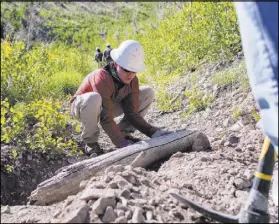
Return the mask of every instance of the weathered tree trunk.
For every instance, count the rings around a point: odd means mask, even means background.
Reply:
[[[182,152],[201,151],[210,148],[210,144],[207,137],[201,132],[185,130],[181,130],[174,133],[156,138],[145,140],[147,141],[141,141],[137,143],[94,158],[88,159],[60,169],[56,171],[56,175],[38,185],[36,189],[30,195],[29,200],[31,204],[40,205],[47,205],[52,203],[61,201],[67,198],[67,196],[77,194],[79,190],[79,186],[80,182],[94,176],[104,174],[104,171],[108,166],[120,164],[124,165],[130,165],[134,167],[141,167],[145,168],[153,164],[157,161],[167,158],[178,151]]]

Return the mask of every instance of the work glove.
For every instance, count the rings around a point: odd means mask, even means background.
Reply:
[[[133,141],[124,139],[124,140],[121,141],[118,147],[118,148],[122,148],[133,144],[135,143]]]
[[[173,133],[172,131],[165,130],[159,129],[150,137],[152,138],[159,137],[165,135],[167,135]]]

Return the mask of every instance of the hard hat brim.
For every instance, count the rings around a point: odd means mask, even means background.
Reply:
[[[121,58],[119,54],[118,49],[113,49],[112,51],[111,49],[110,55],[111,53],[111,58],[118,64],[125,69],[130,70],[128,71],[136,72],[136,73],[144,71],[146,68],[145,64],[143,63],[137,66],[138,67],[133,67],[133,68],[126,65],[125,62],[126,61],[121,60]]]

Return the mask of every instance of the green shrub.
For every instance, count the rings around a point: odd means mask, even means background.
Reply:
[[[146,29],[146,33],[138,36],[139,41],[142,43],[146,52],[146,62],[151,74],[155,74],[157,71],[168,70],[178,70],[185,73],[190,69],[196,66],[198,63],[203,61],[214,62],[218,60],[230,60],[234,58],[237,52],[241,50],[241,44],[237,20],[234,7],[232,3],[222,2],[192,2],[190,3],[184,3],[183,9],[175,14],[171,14],[166,18],[161,20],[156,30],[152,27]]]
[[[166,92],[165,88],[160,88],[160,89],[156,91],[156,100],[158,108],[162,111],[167,112],[172,112],[178,110],[180,107],[181,109],[181,104],[180,100],[176,99],[175,100],[175,95],[169,92]]]
[[[46,91],[50,91],[50,95],[54,97],[62,99],[65,98],[65,95],[73,95],[76,91],[78,88],[84,77],[84,74],[82,74],[74,72],[59,72],[61,73],[57,73],[50,77],[49,82],[46,87]]]
[[[238,64],[234,66],[227,69],[227,70],[216,73],[211,77],[211,82],[214,84],[218,84],[226,86],[231,85],[236,82],[240,83],[243,88],[245,89],[249,88],[249,83],[245,62],[244,60]]]
[[[202,91],[198,88],[197,75],[197,73],[192,73],[190,79],[191,85],[190,89],[185,91],[185,96],[189,99],[189,103],[188,110],[185,114],[187,117],[187,115],[191,115],[192,113],[204,110],[210,104],[214,102],[214,98],[213,95],[208,93],[209,92]]]
[[[80,126],[77,121],[70,119],[69,112],[62,112],[62,102],[44,98],[46,99],[34,101],[27,104],[25,103],[18,103],[14,106],[10,106],[7,100],[8,99],[1,101],[1,142],[6,144],[19,146],[22,150],[28,149],[35,150],[39,150],[44,152],[53,153],[59,152],[61,150],[68,150],[69,153],[78,153],[77,149],[77,145],[72,139],[74,134],[80,131]]]
[[[260,119],[260,116],[259,111],[258,113],[255,107],[253,107],[252,106],[251,111],[252,116],[257,123]]]
[[[244,111],[240,110],[239,107],[235,106],[234,105],[232,117],[235,121],[236,120],[241,116],[245,114]]]
[[[189,100],[189,106],[186,115],[189,115],[193,113],[194,112],[202,111],[202,110],[206,109],[206,107],[214,101],[214,99],[213,95],[205,92],[203,92],[197,88],[193,87],[195,88],[191,88],[191,90],[187,91],[185,91],[185,95]]]
[[[24,43],[16,41],[12,42],[5,40],[1,42],[1,95],[2,99],[7,97],[10,103],[14,104],[17,102],[29,102],[44,97],[59,96],[63,97],[62,93],[68,94],[74,92],[80,83],[82,76],[86,76],[92,69],[92,64],[89,57],[76,49],[61,45],[54,44],[48,47],[46,47],[41,44],[33,47],[31,51],[26,51]]]

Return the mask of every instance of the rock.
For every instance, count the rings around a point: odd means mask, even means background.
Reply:
[[[216,151],[222,148],[224,142],[222,140],[218,140],[218,141],[213,142],[211,145],[213,151]]]
[[[153,216],[153,215],[152,211],[147,211],[146,214],[146,220],[148,221],[152,220]]]
[[[124,217],[125,216],[125,212],[122,210],[117,210],[116,214],[117,214],[118,217],[123,216]]]
[[[115,173],[124,171],[124,167],[121,165],[114,165],[109,167],[105,170],[105,174],[109,174],[107,173],[111,172]]]
[[[5,213],[9,214],[10,212],[10,208],[8,204],[7,206],[5,206],[3,210],[2,209],[1,213]]]
[[[119,188],[123,188],[125,187],[132,188],[133,186],[133,185],[129,183],[126,179],[119,175],[116,175],[114,178],[114,180]]]
[[[114,208],[116,204],[116,202],[115,197],[102,197],[100,198],[93,204],[92,209],[97,215],[99,215],[103,214],[108,206],[110,206]]]
[[[103,217],[102,221],[106,223],[108,222],[112,222],[117,218],[115,213],[114,212],[113,208],[110,206],[109,205],[106,209],[106,210]]]
[[[121,196],[127,199],[130,199],[130,194],[131,194],[130,190],[126,189],[125,189],[120,193],[120,197]]]
[[[145,178],[142,178],[144,179],[140,179],[142,180],[140,181],[142,185],[145,185],[149,187],[151,186],[151,183],[149,179]]]
[[[238,172],[238,170],[236,169],[230,169],[229,168],[228,173],[232,175],[236,175]]]
[[[154,199],[150,199],[148,202],[148,205],[149,203],[152,207],[153,206],[157,203],[156,202]]]
[[[240,131],[243,127],[244,125],[242,123],[238,121],[238,122],[233,125],[233,126],[228,129],[231,131]]]
[[[65,208],[72,203],[76,196],[75,195],[72,195],[68,196],[63,205],[63,208]]]
[[[125,198],[121,196],[120,195],[119,200],[122,204],[122,205],[127,206],[128,204],[128,200]]]
[[[118,188],[118,186],[116,182],[115,181],[111,181],[108,185],[107,188],[116,189]]]
[[[104,183],[100,182],[96,182],[92,184],[92,187],[99,189],[104,189],[105,188]]]
[[[242,149],[240,147],[236,147],[235,150],[237,152],[242,152]]]
[[[227,147],[235,147],[235,144],[232,144],[228,141],[224,143],[224,146]]]
[[[89,188],[83,191],[81,196],[80,197],[81,200],[85,200],[87,201],[93,199],[97,199],[101,197],[106,198],[114,197],[120,194],[121,190],[119,189],[109,189],[111,188],[103,189],[99,189],[95,188],[91,189]]]
[[[223,126],[226,127],[233,125],[235,123],[233,119],[231,118],[226,118],[223,122]]]
[[[135,209],[133,213],[132,219],[133,223],[141,223],[145,222],[145,218],[142,211],[142,208],[138,207],[135,207]]]
[[[125,212],[125,216],[129,221],[132,217],[132,211],[129,210]]]
[[[251,124],[251,120],[249,115],[245,115],[241,117],[242,124],[244,125],[244,126],[249,124],[250,122]]]
[[[133,185],[135,185],[137,182],[136,178],[134,177],[136,176],[134,176],[130,174],[130,175],[125,176],[125,179],[130,183]]]
[[[83,223],[86,221],[88,213],[89,207],[85,201],[77,200],[72,203],[69,208],[63,211],[61,215],[60,222],[63,223]]]
[[[141,194],[136,193],[132,192],[134,193],[131,193],[131,197],[135,199],[137,199],[142,198]]]
[[[112,180],[111,179],[109,176],[105,175],[103,181],[104,179],[104,182],[108,183]]]
[[[125,206],[119,202],[117,202],[116,208],[120,210],[127,211],[128,210],[127,205]]]
[[[247,150],[254,152],[255,150],[254,146],[253,146],[249,144],[250,145],[245,146],[247,147]]]
[[[239,137],[235,136],[234,134],[230,134],[229,138],[228,139],[229,143],[234,144],[238,143],[239,141]]]
[[[251,181],[254,177],[254,175],[255,171],[253,170],[254,171],[247,169],[244,171],[244,175],[247,180]]]
[[[255,130],[255,128],[253,124],[249,124],[247,125],[243,128],[244,133],[245,132],[252,130]]]
[[[248,188],[251,186],[251,182],[245,179],[241,178],[237,178],[234,180],[234,184],[236,188],[236,189],[240,190]]]
[[[129,205],[134,206],[143,206],[148,202],[144,199],[138,199],[134,200],[129,200],[128,203]]]
[[[126,217],[122,216],[121,216],[117,218],[116,217],[115,223],[127,223],[127,221],[128,221]]]

